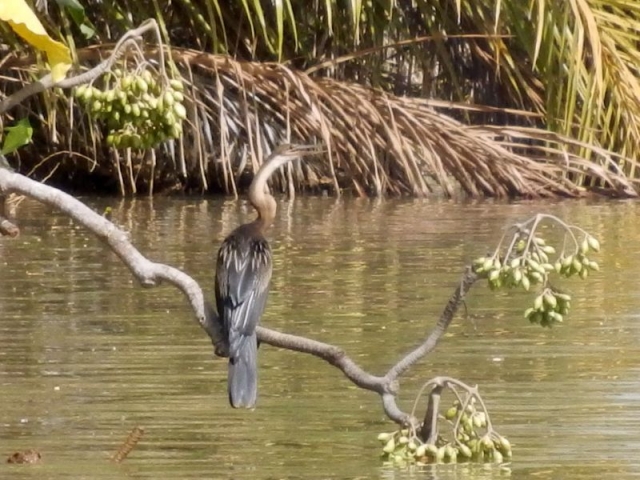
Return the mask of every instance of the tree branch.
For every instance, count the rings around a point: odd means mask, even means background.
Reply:
[[[82,74],[70,78],[66,78],[56,83],[53,79],[51,74],[47,74],[42,78],[26,86],[0,102],[0,114],[2,114],[19,104],[29,97],[54,87],[64,89],[68,89],[92,81],[110,69],[126,51],[130,47],[134,45],[138,39],[145,33],[152,30],[158,31],[158,27],[155,20],[151,19],[142,23],[138,28],[131,30],[124,34],[116,44],[111,54],[108,58],[92,69]]]
[[[422,440],[426,443],[435,443],[438,435],[438,415],[439,407],[442,391],[445,385],[439,384],[433,387],[429,395],[428,404],[427,408],[419,435]]]
[[[222,338],[220,327],[213,317],[211,307],[206,304],[203,293],[198,283],[185,273],[175,268],[163,264],[152,262],[142,255],[129,241],[127,233],[117,227],[108,220],[95,212],[73,197],[59,190],[37,182],[17,173],[13,173],[6,169],[0,167],[0,194],[21,193],[59,210],[94,233],[101,240],[109,246],[129,269],[142,286],[149,287],[155,286],[164,280],[170,283],[182,291],[187,298],[196,316],[197,321],[212,339],[214,345],[220,342]]]
[[[73,197],[52,187],[39,183],[19,174],[0,167],[0,195],[20,193],[59,210],[92,232],[112,250],[129,269],[143,287],[154,287],[165,281],[182,291],[186,297],[198,323],[210,337],[217,355],[225,356],[227,349],[218,317],[210,303],[206,301],[200,285],[187,274],[173,267],[151,261],[141,254],[130,242],[127,233]],[[359,387],[380,394],[385,415],[398,424],[417,426],[420,422],[414,415],[403,412],[396,403],[399,376],[434,348],[453,318],[464,296],[477,278],[468,267],[461,282],[447,304],[435,328],[420,345],[404,357],[383,376],[378,376],[368,373],[350,358],[342,348],[307,338],[279,332],[262,327],[257,330],[259,340],[272,346],[313,355],[336,367],[352,382]]]
[[[428,336],[423,343],[409,353],[388,371],[385,377],[390,381],[395,380],[414,364],[433,350],[453,319],[466,294],[478,278],[470,266],[467,267],[460,283],[449,300],[434,329]]]
[[[258,337],[261,342],[277,347],[310,354],[322,359],[341,370],[349,380],[361,388],[373,391],[380,394],[389,393],[394,393],[394,390],[386,380],[382,377],[375,376],[365,371],[350,358],[343,349],[332,345],[303,337],[282,333],[262,327],[258,327]]]

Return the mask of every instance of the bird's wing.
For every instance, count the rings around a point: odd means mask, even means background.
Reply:
[[[237,242],[232,239],[224,242],[220,249],[218,256],[216,279],[216,294],[219,313],[223,320],[226,330],[233,329],[248,336],[253,333],[265,308],[272,268],[271,253],[268,243],[264,240],[254,239],[249,242]]]

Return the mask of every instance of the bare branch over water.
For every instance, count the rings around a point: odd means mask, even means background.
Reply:
[[[40,183],[0,167],[0,195],[20,193],[58,210],[96,235],[111,251],[115,253],[143,287],[155,287],[166,281],[184,293],[198,323],[208,335],[216,348],[224,342],[217,315],[208,301],[200,285],[186,273],[176,268],[149,260],[131,243],[127,233],[77,199],[57,189]],[[433,349],[448,327],[464,297],[478,277],[468,267],[463,276],[461,282],[452,295],[434,329],[423,342],[402,358],[383,376],[378,376],[364,370],[340,347],[303,337],[280,332],[263,327],[257,329],[259,341],[273,346],[318,357],[338,369],[352,382],[360,388],[372,391],[380,395],[384,411],[390,419],[402,425],[409,424],[417,425],[419,420],[399,408],[397,402],[399,379],[404,372]]]

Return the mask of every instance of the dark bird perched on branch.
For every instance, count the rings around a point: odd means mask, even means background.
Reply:
[[[275,219],[276,207],[275,199],[267,192],[267,180],[281,166],[302,156],[321,152],[320,148],[313,146],[302,146],[282,145],[275,149],[256,174],[249,189],[249,200],[259,216],[252,222],[242,225],[234,230],[223,242],[218,253],[215,287],[217,309],[228,348],[229,359],[228,370],[228,390],[230,405],[235,408],[251,408],[255,406],[257,395],[257,342],[256,329],[265,308],[272,271],[272,256],[270,247],[263,234]]]

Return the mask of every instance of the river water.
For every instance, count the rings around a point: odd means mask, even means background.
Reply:
[[[26,200],[19,208],[21,237],[0,240],[0,463],[13,452],[34,448],[43,455],[39,465],[0,465],[0,478],[59,479],[331,478],[616,479],[640,476],[640,299],[636,285],[640,272],[640,208],[638,203],[571,201],[547,203],[452,202],[343,200],[314,198],[280,202],[277,221],[269,233],[275,259],[272,291],[263,325],[340,345],[363,367],[380,375],[430,330],[459,279],[464,265],[498,243],[504,226],[544,211],[581,226],[600,239],[604,251],[596,256],[602,270],[585,281],[571,279],[561,283],[574,297],[572,311],[562,326],[550,330],[528,324],[521,316],[533,296],[515,292],[490,292],[483,283],[476,284],[467,299],[468,315],[459,315],[435,351],[402,378],[400,405],[408,411],[421,384],[435,375],[448,375],[479,386],[497,429],[512,441],[515,456],[509,465],[439,465],[403,471],[382,465],[376,434],[395,428],[384,416],[377,395],[356,389],[334,368],[315,358],[266,346],[261,347],[259,401],[256,411],[235,411],[227,405],[225,360],[213,358],[210,342],[197,325],[181,294],[171,286],[142,290],[116,257],[90,234],[50,208]],[[216,199],[157,199],[147,200],[86,199],[97,210],[113,207],[113,221],[129,231],[133,242],[148,258],[184,269],[212,293],[216,250],[226,234],[253,215],[246,203]],[[145,435],[123,463],[108,461],[135,425],[145,428]]]

